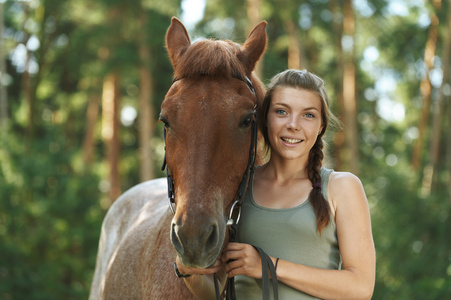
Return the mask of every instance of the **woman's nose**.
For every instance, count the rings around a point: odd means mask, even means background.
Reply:
[[[295,130],[299,130],[301,129],[300,120],[294,116],[292,117],[291,117],[287,123],[287,128],[290,129]]]

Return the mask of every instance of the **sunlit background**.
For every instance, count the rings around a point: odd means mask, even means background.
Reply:
[[[164,37],[172,17],[176,16],[185,24],[193,42],[206,38],[231,39],[242,44],[252,28],[263,19],[267,21],[268,44],[266,53],[255,72],[265,84],[276,73],[287,68],[308,69],[325,79],[333,110],[343,123],[344,130],[334,129],[327,136],[327,165],[338,170],[353,172],[361,178],[370,204],[377,255],[377,281],[373,299],[447,299],[451,298],[451,153],[450,57],[451,45],[451,0],[354,0],[314,0],[306,1],[284,0],[65,0],[0,0],[0,131],[0,299],[87,299],[93,272],[101,223],[109,206],[124,191],[140,182],[165,175],[160,169],[164,150],[161,124],[157,122],[161,102],[172,81],[172,70],[164,45]]]

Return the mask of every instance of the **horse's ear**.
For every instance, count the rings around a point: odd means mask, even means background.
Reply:
[[[188,33],[185,27],[177,18],[173,17],[169,28],[166,34],[166,46],[171,61],[174,68],[178,60],[185,52],[191,44],[190,38]]]
[[[240,48],[240,52],[237,57],[245,64],[249,73],[253,71],[257,62],[261,57],[266,47],[267,41],[267,37],[266,30],[267,22],[263,21],[255,27],[249,35],[246,40]]]

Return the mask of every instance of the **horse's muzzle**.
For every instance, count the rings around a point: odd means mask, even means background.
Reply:
[[[171,227],[171,240],[174,247],[177,252],[182,263],[187,266],[199,268],[207,268],[212,266],[216,261],[222,249],[225,235],[225,226],[219,226],[217,220],[211,218],[198,219],[193,222],[185,222],[185,224],[179,225],[177,221],[173,220]]]

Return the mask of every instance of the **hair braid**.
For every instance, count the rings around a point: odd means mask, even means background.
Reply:
[[[329,224],[330,220],[330,207],[328,201],[324,197],[322,193],[321,186],[321,170],[322,162],[324,155],[322,150],[324,145],[322,139],[323,132],[318,136],[316,141],[310,152],[309,158],[307,166],[308,177],[312,183],[313,189],[311,190],[309,198],[314,210],[316,215],[317,225],[318,230],[321,234],[321,230]]]

